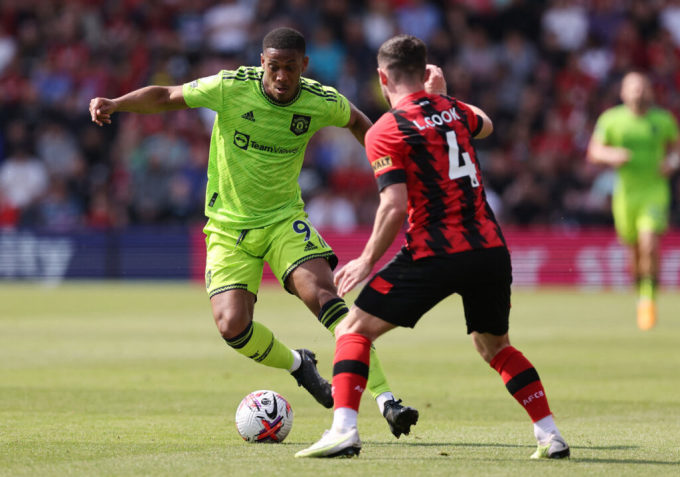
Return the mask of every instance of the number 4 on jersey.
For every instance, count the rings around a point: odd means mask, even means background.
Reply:
[[[479,187],[479,182],[477,176],[477,172],[469,154],[470,153],[464,152],[461,155],[464,163],[461,166],[459,159],[459,148],[455,131],[451,130],[446,135],[449,151],[449,178],[453,180],[463,177],[470,177],[472,187]]]

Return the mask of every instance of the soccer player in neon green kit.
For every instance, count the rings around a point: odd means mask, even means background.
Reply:
[[[315,355],[308,349],[293,350],[278,341],[267,327],[252,320],[265,260],[285,289],[300,298],[331,333],[349,310],[334,286],[332,270],[338,262],[335,254],[307,219],[298,180],[307,144],[316,131],[326,126],[347,127],[361,144],[371,123],[366,116],[333,88],[301,76],[308,64],[304,36],[291,28],[277,28],[264,36],[260,67],[244,66],[177,86],[147,86],[114,99],[95,98],[90,101],[90,116],[97,125],[110,124],[113,112],[155,113],[186,108],[205,107],[217,112],[211,139],[205,209],[208,220],[204,229],[207,247],[206,284],[216,325],[227,344],[241,354],[267,366],[288,370],[323,406],[330,408],[334,404],[330,384],[317,373]],[[378,361],[372,361],[368,386],[394,435],[408,434],[418,417],[417,410],[400,404],[391,392]]]
[[[640,329],[649,331],[656,323],[655,294],[658,280],[660,253],[660,237],[667,228],[670,199],[669,176],[680,167],[678,132],[677,121],[671,113],[653,105],[653,92],[648,78],[639,72],[630,72],[623,78],[621,89],[622,104],[609,109],[598,118],[587,152],[590,161],[614,167],[617,171],[617,179],[612,202],[612,209],[615,226],[620,239],[629,247],[632,258],[632,273],[638,289],[637,321]]]

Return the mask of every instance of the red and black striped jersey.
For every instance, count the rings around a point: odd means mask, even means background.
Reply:
[[[414,259],[451,254],[475,249],[505,246],[503,235],[485,196],[476,151],[470,140],[481,130],[483,122],[468,105],[449,96],[428,94],[421,90],[404,98],[374,124],[366,135],[365,141],[367,154],[377,179],[380,190],[394,183],[406,183],[408,194],[408,217],[409,227],[406,234],[406,246]]]

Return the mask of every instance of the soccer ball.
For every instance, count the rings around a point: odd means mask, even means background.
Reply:
[[[237,409],[235,417],[236,428],[243,439],[251,443],[278,443],[283,441],[291,430],[293,422],[293,411],[286,399],[276,392],[269,390],[259,390],[250,393],[241,401]]]

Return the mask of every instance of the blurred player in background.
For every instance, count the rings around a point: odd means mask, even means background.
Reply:
[[[658,282],[660,251],[660,237],[667,228],[670,203],[669,176],[680,167],[678,126],[674,116],[669,112],[653,106],[653,92],[649,79],[639,72],[630,72],[623,79],[621,89],[622,104],[609,109],[598,118],[587,152],[590,161],[616,168],[617,180],[612,199],[612,212],[618,236],[629,247],[632,260],[631,269],[638,293],[637,320],[640,329],[648,330],[656,324],[655,294]]]
[[[260,68],[243,66],[233,71],[223,70],[214,75],[177,86],[147,86],[114,99],[94,98],[90,103],[91,119],[98,125],[109,124],[114,112],[154,113],[187,108],[206,107],[217,112],[211,140],[205,210],[208,220],[205,229],[207,248],[206,284],[216,325],[227,344],[241,354],[267,366],[286,369],[324,406],[330,408],[333,404],[330,384],[317,372],[315,355],[307,349],[292,350],[277,340],[268,328],[252,319],[265,260],[285,289],[299,297],[331,333],[349,312],[344,300],[338,296],[333,280],[332,270],[338,262],[336,256],[307,218],[298,181],[306,146],[316,131],[327,126],[347,127],[362,145],[371,121],[335,89],[301,76],[308,64],[304,36],[291,28],[277,28],[263,38]],[[401,405],[391,392],[376,356],[373,354],[369,386],[395,437],[408,432],[419,416],[415,409]]]
[[[316,444],[297,453],[295,457],[328,457],[357,455],[361,447],[357,426],[358,407],[367,379],[372,341],[397,326],[414,327],[423,314],[449,295],[456,293],[462,295],[467,329],[478,352],[500,375],[511,395],[522,405],[533,421],[538,447],[532,458],[561,458],[569,456],[570,451],[556,426],[540,379],[532,364],[510,344],[508,333],[512,275],[510,257],[501,230],[487,201],[472,139],[487,137],[493,130],[492,122],[483,111],[444,94],[445,88],[437,89],[443,94],[429,94],[426,85],[436,82],[432,76],[443,77],[440,69],[426,65],[426,45],[415,36],[400,35],[385,42],[378,51],[378,73],[383,93],[392,109],[383,115],[366,134],[366,149],[380,189],[380,201],[372,233],[360,257],[351,261],[337,273],[335,280],[341,297],[368,277],[376,263],[395,239],[407,214],[409,224],[405,245],[392,261],[370,279],[359,295],[346,320],[338,326],[333,375],[335,409],[332,427]]]

